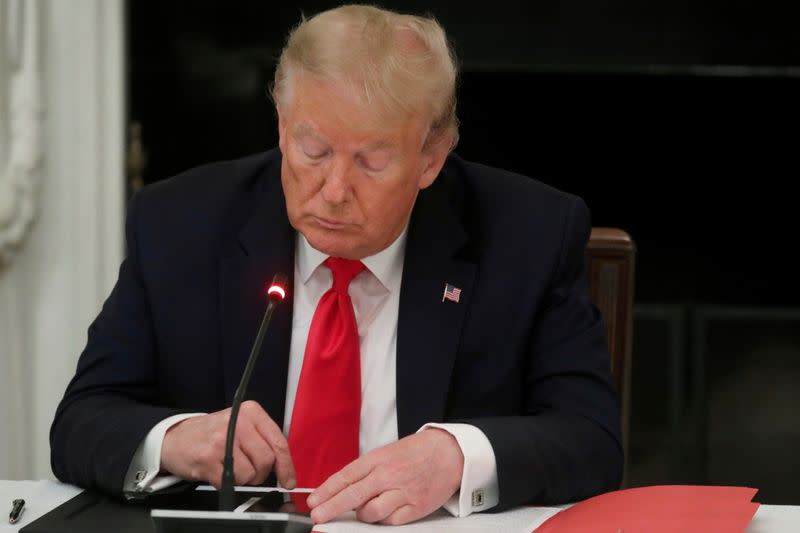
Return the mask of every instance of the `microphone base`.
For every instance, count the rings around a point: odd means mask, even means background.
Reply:
[[[212,533],[223,532],[246,533],[310,533],[313,529],[313,521],[308,517],[287,513],[247,512],[205,511],[195,511],[160,509],[153,509],[150,514],[157,533]]]

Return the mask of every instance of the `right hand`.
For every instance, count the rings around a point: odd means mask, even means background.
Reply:
[[[220,489],[228,425],[231,408],[206,415],[186,419],[171,427],[164,436],[161,453],[161,468],[183,479],[194,481],[206,481],[216,488]],[[287,441],[281,430],[257,402],[247,401],[242,403],[239,411],[233,448],[235,485],[257,485],[264,482],[274,467],[278,481],[282,487],[290,489],[295,487],[296,477]]]

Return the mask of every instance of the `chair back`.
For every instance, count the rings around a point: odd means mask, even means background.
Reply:
[[[632,338],[635,246],[629,234],[619,228],[593,227],[585,252],[586,268],[591,298],[600,311],[604,319],[611,358],[611,369],[621,404],[622,419],[623,443],[627,451],[629,421],[631,352]]]

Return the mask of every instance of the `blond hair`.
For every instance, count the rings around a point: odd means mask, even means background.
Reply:
[[[441,26],[431,17],[405,15],[367,5],[345,5],[303,20],[289,35],[279,60],[270,94],[278,107],[285,105],[291,96],[291,80],[298,74],[309,74],[319,79],[335,81],[349,86],[360,101],[368,105],[377,104],[383,113],[430,116],[429,138],[448,133],[454,147],[458,138],[458,120],[456,114],[456,91],[457,67],[454,53]]]

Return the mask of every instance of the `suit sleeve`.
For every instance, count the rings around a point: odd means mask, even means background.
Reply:
[[[50,433],[52,471],[60,480],[88,488],[95,488],[113,494],[121,494],[125,475],[137,448],[148,433],[159,421],[183,411],[157,406],[156,349],[147,293],[140,272],[137,236],[137,206],[141,196],[137,194],[131,202],[126,224],[127,255],[120,268],[118,281],[89,330],[87,344],[78,361],[77,370],[58,406]]]
[[[490,440],[496,456],[500,502],[492,511],[499,511],[521,504],[560,504],[583,499],[619,487],[622,475],[623,455],[620,432],[619,405],[612,385],[606,335],[599,312],[591,302],[585,275],[584,252],[591,228],[589,212],[583,201],[575,199],[565,213],[562,243],[558,266],[545,301],[532,326],[525,380],[524,408],[519,416],[470,419],[465,421],[478,427]]]

